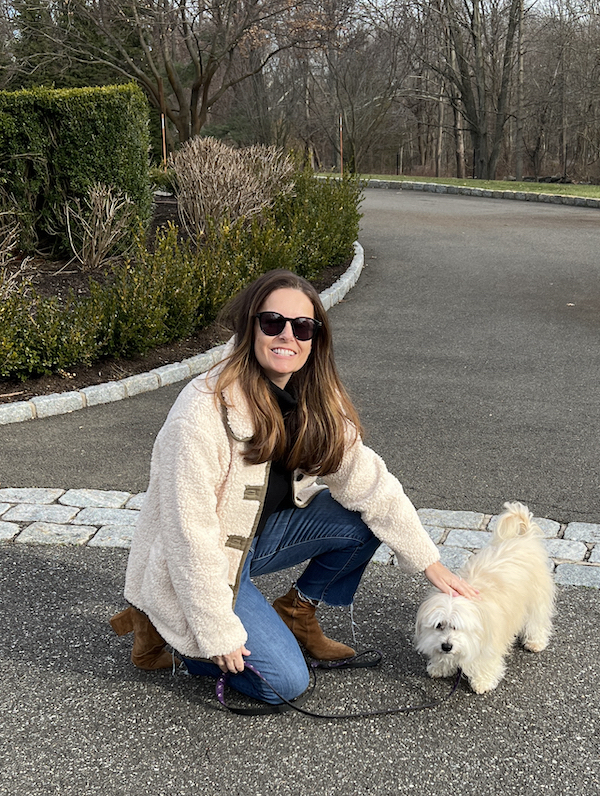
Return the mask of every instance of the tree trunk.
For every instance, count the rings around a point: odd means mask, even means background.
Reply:
[[[466,178],[466,163],[465,152],[464,135],[462,127],[462,118],[455,104],[453,102],[453,118],[454,132],[455,148],[456,176],[459,178]]]
[[[445,113],[445,106],[443,94],[443,90],[441,87],[438,102],[438,121],[436,142],[435,165],[435,175],[437,179],[441,176],[442,168],[443,140],[444,121]]]
[[[517,181],[522,181],[523,177],[523,152],[524,146],[523,135],[524,113],[523,101],[524,91],[524,65],[523,34],[524,0],[520,0],[519,15],[518,40],[518,67],[517,90],[516,126],[515,135],[515,176]]]

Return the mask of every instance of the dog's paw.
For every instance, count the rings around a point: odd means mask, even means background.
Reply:
[[[499,680],[491,680],[483,678],[472,678],[468,680],[471,688],[475,693],[479,694],[483,694],[493,690],[498,686]]]
[[[523,645],[525,649],[531,652],[538,653],[544,650],[548,646],[549,640],[534,640],[528,639]]]
[[[551,630],[546,627],[539,627],[537,628],[529,628],[529,630],[522,633],[521,640],[523,647],[527,650],[536,653],[540,652],[548,646],[551,634]]]
[[[447,660],[443,659],[438,661],[431,661],[427,667],[427,673],[432,678],[447,678],[452,676],[457,672],[458,668],[456,664]]]

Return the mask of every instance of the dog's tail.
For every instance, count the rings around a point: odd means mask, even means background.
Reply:
[[[516,502],[506,502],[504,505],[504,511],[499,517],[497,526],[494,532],[493,541],[502,541],[519,536],[530,535],[543,535],[540,529],[533,521],[533,516],[528,507],[522,503]]]

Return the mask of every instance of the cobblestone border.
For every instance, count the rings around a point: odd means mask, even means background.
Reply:
[[[206,372],[213,365],[221,359],[224,344],[177,363],[166,365],[141,374],[84,388],[80,390],[34,397],[29,400],[0,405],[0,425],[4,425],[73,412],[87,407],[121,400],[144,392],[148,392]],[[319,295],[326,310],[339,303],[356,283],[364,266],[364,250],[357,240],[354,244],[355,255],[349,267],[336,282]]]
[[[495,199],[504,199],[522,201],[539,202],[562,205],[600,209],[600,199],[572,196],[560,194],[550,194],[531,192],[487,189],[468,186],[461,186],[411,181],[391,181],[373,179],[363,181],[363,187],[370,188],[378,188],[394,190],[408,190],[447,194],[454,194]]]
[[[129,549],[144,493],[132,494],[128,492],[86,489],[0,488],[0,544],[61,545]],[[550,519],[536,518],[544,534],[544,543],[554,566],[556,583],[600,588],[600,524],[572,522],[565,525]],[[418,511],[420,518],[435,544],[439,546],[442,562],[451,569],[458,569],[473,551],[486,545],[497,522],[498,516],[468,511],[447,511],[425,508]],[[384,565],[398,565],[391,549],[382,543],[373,560]]]

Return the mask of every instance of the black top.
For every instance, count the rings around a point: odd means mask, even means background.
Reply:
[[[292,487],[292,472],[288,470],[282,460],[278,460],[271,463],[266,495],[262,513],[256,531],[256,536],[260,535],[269,517],[276,512],[294,507]],[[294,410],[297,404],[297,397],[290,392],[284,390],[269,381],[269,386],[277,400],[285,422],[290,413]]]

